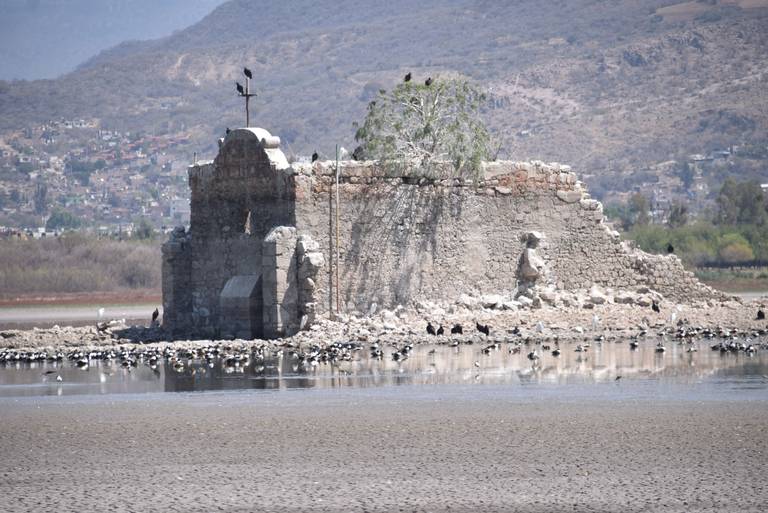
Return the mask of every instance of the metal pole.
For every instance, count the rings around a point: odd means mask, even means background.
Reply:
[[[249,90],[249,80],[246,76],[245,98],[246,100],[246,128],[250,127],[249,126],[249,101],[250,97]]]
[[[338,314],[340,311],[340,300],[339,277],[340,251],[339,246],[340,238],[339,234],[340,200],[339,186],[340,178],[339,155],[339,146],[337,143],[336,148],[336,278],[336,310]]]

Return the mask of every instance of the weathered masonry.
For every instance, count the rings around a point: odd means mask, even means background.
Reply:
[[[216,337],[271,338],[290,335],[340,304],[342,311],[366,312],[422,299],[449,304],[465,293],[516,295],[526,306],[549,302],[557,291],[588,290],[595,285],[618,290],[652,289],[672,300],[686,302],[713,297],[716,293],[685,271],[676,256],[649,255],[631,247],[604,222],[601,204],[590,197],[567,166],[539,163],[493,162],[484,164],[484,173],[477,182],[454,178],[442,180],[392,175],[373,162],[342,161],[340,165],[339,212],[336,216],[336,162],[289,165],[279,146],[279,139],[260,128],[232,130],[221,142],[217,159],[190,166],[191,224],[188,231],[178,228],[163,247],[163,282],[164,326],[174,332]]]

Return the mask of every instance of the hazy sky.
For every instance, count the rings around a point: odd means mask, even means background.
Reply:
[[[73,70],[76,66],[105,49],[127,40],[148,39],[162,37],[197,22],[225,0],[0,0],[0,80],[19,79],[52,78]]]

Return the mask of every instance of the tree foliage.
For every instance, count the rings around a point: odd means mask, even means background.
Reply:
[[[465,80],[438,78],[425,83],[405,82],[399,84],[391,91],[380,90],[377,98],[369,103],[367,114],[362,125],[354,124],[357,129],[355,137],[361,144],[362,156],[379,160],[387,166],[406,170],[414,168],[427,175],[436,175],[440,173],[438,164],[450,161],[454,172],[460,176],[471,175],[476,176],[482,161],[490,157],[490,135],[479,115],[480,107],[486,96]]]
[[[51,214],[46,223],[46,230],[51,231],[71,229],[75,229],[81,226],[81,220],[69,212],[58,209]]]
[[[716,200],[718,208],[716,219],[717,224],[728,225],[747,224],[764,225],[768,220],[768,214],[763,193],[759,183],[755,181],[749,181],[739,182],[729,176],[724,182]]]
[[[671,228],[678,228],[685,225],[687,223],[688,213],[688,208],[686,204],[678,201],[672,205],[669,213],[668,224]]]
[[[136,225],[133,235],[135,239],[142,240],[148,240],[153,238],[154,234],[154,228],[147,218],[142,217]]]
[[[667,244],[671,243],[675,249],[675,253],[685,262],[690,265],[698,265],[711,263],[732,264],[746,263],[755,260],[768,260],[768,225],[742,225],[732,226],[716,225],[706,222],[699,222],[694,224],[674,228],[657,225],[637,226],[627,233],[626,237],[635,241],[640,248],[651,253],[665,253]]]
[[[629,199],[629,211],[632,226],[637,225],[643,226],[649,224],[650,220],[650,204],[648,199],[643,194],[638,192],[632,195]]]

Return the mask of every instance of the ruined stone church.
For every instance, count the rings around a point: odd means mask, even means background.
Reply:
[[[462,294],[507,294],[518,298],[521,308],[556,302],[558,292],[599,287],[632,291],[646,287],[676,301],[687,302],[712,297],[716,292],[698,282],[674,256],[649,255],[631,247],[605,222],[600,203],[591,197],[568,166],[535,162],[486,162],[478,179],[451,178],[433,179],[406,172],[395,174],[373,162],[341,161],[337,175],[336,161],[290,164],[281,150],[279,138],[260,128],[233,129],[220,142],[216,160],[190,165],[191,215],[190,229],[177,228],[163,247],[163,285],[164,327],[175,333],[209,337],[270,338],[289,336],[321,316],[337,311],[365,313],[419,300],[452,303]]]

